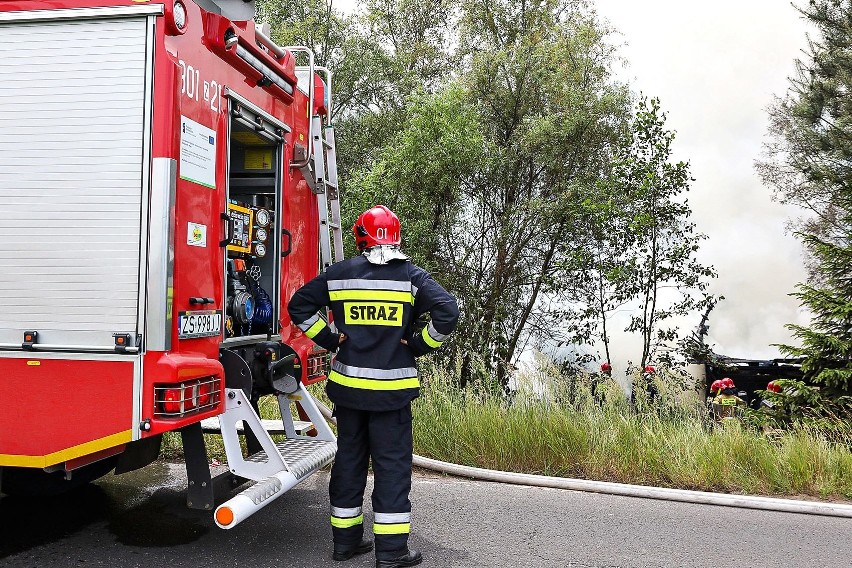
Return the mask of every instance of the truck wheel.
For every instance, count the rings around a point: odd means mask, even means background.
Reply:
[[[78,489],[114,470],[118,456],[114,456],[81,467],[73,470],[71,479],[66,481],[64,472],[46,472],[41,469],[32,468],[4,467],[0,476],[1,488],[2,492],[10,496],[30,497],[53,496]]]

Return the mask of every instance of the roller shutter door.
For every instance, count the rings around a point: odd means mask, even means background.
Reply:
[[[146,190],[146,74],[150,64],[148,41],[149,26],[147,17],[72,20],[0,22],[0,244],[0,346],[20,345],[25,330],[38,330],[40,344],[86,349],[107,349],[114,344],[113,333],[136,333],[138,326],[141,234]]]

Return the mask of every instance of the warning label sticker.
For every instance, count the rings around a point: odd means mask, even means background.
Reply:
[[[202,247],[207,247],[207,229],[206,225],[189,222],[187,229],[187,244],[191,246]]]
[[[181,116],[181,137],[179,170],[181,179],[191,181],[210,188],[216,188],[216,132],[186,117]]]

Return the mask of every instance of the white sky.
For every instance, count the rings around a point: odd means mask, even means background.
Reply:
[[[619,73],[638,91],[660,98],[663,109],[668,112],[667,127],[678,132],[674,147],[677,159],[689,160],[694,179],[690,199],[698,229],[709,237],[702,245],[701,260],[714,265],[720,274],[712,290],[727,297],[711,314],[709,340],[717,353],[743,357],[774,357],[779,355],[769,344],[789,340],[785,323],[806,321],[798,309],[798,303],[787,295],[804,276],[799,242],[785,232],[785,220],[798,212],[770,201],[771,191],[762,185],[752,166],[760,154],[767,126],[766,107],[787,89],[787,78],[794,73],[794,62],[806,45],[806,25],[787,0],[717,0],[713,2],[666,0],[596,0],[599,14],[620,32],[621,52],[628,66]],[[635,343],[619,337],[615,343],[625,351],[613,357],[617,361],[640,358]]]
[[[717,353],[747,358],[771,358],[779,355],[770,344],[790,340],[784,324],[807,321],[789,294],[804,277],[800,243],[785,232],[785,221],[798,212],[770,201],[771,191],[762,185],[752,166],[760,154],[768,122],[766,109],[776,95],[784,95],[795,63],[806,43],[806,26],[788,0],[717,0],[713,2],[674,0],[595,0],[599,14],[620,33],[614,38],[627,65],[619,71],[619,78],[630,83],[634,91],[661,98],[662,107],[668,114],[667,127],[678,132],[674,147],[676,159],[689,160],[694,181],[690,199],[699,231],[709,235],[701,250],[701,261],[715,266],[719,275],[711,290],[726,297],[711,314],[709,341]],[[615,334],[613,363],[617,371],[629,360],[639,362],[642,344],[626,334]],[[335,0],[335,6],[348,11],[359,4],[353,0]],[[698,322],[698,316],[684,324],[693,328]],[[620,329],[626,325],[623,320],[610,327]]]

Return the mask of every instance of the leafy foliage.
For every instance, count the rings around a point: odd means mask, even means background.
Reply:
[[[789,383],[777,397],[785,411],[785,421],[804,419],[820,422],[823,427],[833,422],[852,419],[852,279],[850,275],[852,248],[829,243],[812,234],[803,236],[805,244],[819,264],[821,282],[819,286],[800,284],[795,295],[812,314],[810,326],[788,325],[800,346],[784,345],[781,349],[791,356],[801,358],[805,382]]]
[[[602,340],[609,359],[607,321],[614,310],[636,301],[649,286],[666,285],[700,289],[713,272],[691,261],[700,237],[693,235],[688,206],[675,198],[689,188],[686,165],[668,163],[671,139],[656,101],[632,117],[629,88],[613,80],[610,70],[615,55],[606,29],[582,0],[535,0],[519,3],[508,0],[418,3],[411,0],[367,1],[358,15],[341,15],[325,0],[296,5],[290,0],[266,0],[259,2],[280,41],[316,47],[319,61],[335,70],[335,118],[345,227],[365,208],[380,202],[392,207],[402,219],[405,250],[458,297],[463,310],[459,328],[441,354],[444,365],[460,360],[462,385],[480,377],[507,389],[519,355],[533,346],[551,352],[561,345],[571,346],[580,364],[590,356],[578,345]],[[654,304],[636,331],[661,339],[659,322],[698,305],[681,298],[670,305]],[[643,255],[650,242],[659,244],[650,274]],[[667,210],[652,216],[649,207]]]
[[[410,98],[401,131],[392,143],[381,149],[371,167],[355,171],[350,182],[354,189],[350,194],[347,208],[353,216],[379,202],[391,207],[405,222],[404,247],[413,253],[424,268],[442,276],[452,277],[442,252],[453,246],[460,217],[458,205],[461,201],[466,181],[475,175],[484,160],[485,143],[480,132],[476,115],[466,101],[467,94],[458,84],[452,84],[444,90],[432,95],[418,93]]]
[[[797,72],[785,97],[777,100],[770,110],[770,136],[765,146],[765,160],[757,163],[758,171],[780,201],[801,206],[812,214],[794,223],[803,233],[817,236],[825,241],[839,243],[848,237],[849,229],[847,214],[850,210],[852,190],[852,69],[852,4],[849,0],[812,0],[800,12],[818,31],[809,40],[808,55],[797,62]],[[818,262],[811,266],[811,278],[818,281],[820,272]]]

